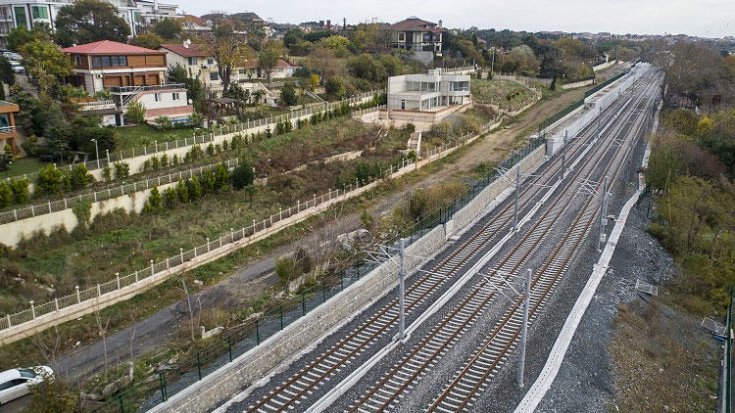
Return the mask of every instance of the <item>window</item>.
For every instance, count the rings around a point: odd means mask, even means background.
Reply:
[[[207,60],[207,64],[210,65],[214,65],[214,59],[212,58],[208,58]]]
[[[160,93],[156,93],[155,92],[154,97],[155,102],[160,102],[161,100],[161,95]]]
[[[28,23],[27,20],[25,7],[16,7],[14,8],[16,21],[16,26],[21,27],[28,27]]]
[[[195,57],[190,57],[186,60],[188,60],[188,65],[192,66],[193,65],[197,65],[197,58]]]
[[[213,81],[218,81],[219,79],[219,74],[216,72],[210,72],[210,80]]]
[[[48,10],[46,7],[42,6],[32,6],[31,10],[33,19],[48,19]]]
[[[75,57],[75,63],[76,67],[81,67],[82,63],[82,59],[81,56],[77,55]]]
[[[114,67],[127,66],[127,56],[92,56],[92,64],[93,68]]]
[[[173,92],[172,95],[172,99],[173,101],[177,101],[180,100],[180,93],[178,92]]]
[[[399,32],[398,35],[398,41],[401,42],[405,42],[406,38],[406,33],[404,32]]]

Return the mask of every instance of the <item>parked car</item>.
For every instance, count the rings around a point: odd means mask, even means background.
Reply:
[[[21,55],[20,54],[8,51],[6,51],[2,53],[4,57],[5,57],[12,61],[22,61],[23,59]]]
[[[29,394],[32,386],[40,384],[47,378],[53,381],[53,371],[50,367],[44,366],[35,366],[37,367],[13,369],[5,371],[0,373],[0,405],[4,404],[21,397]]]
[[[11,68],[14,73],[18,74],[22,74],[26,71],[25,70],[24,66],[20,63],[15,61],[11,61]]]

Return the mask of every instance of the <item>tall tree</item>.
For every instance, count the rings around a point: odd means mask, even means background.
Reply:
[[[130,32],[129,25],[125,20],[118,16],[116,7],[109,3],[98,0],[78,0],[74,4],[62,7],[59,11],[56,21],[56,40],[63,46],[70,46],[74,44],[83,44],[103,40],[110,40],[125,42]]]
[[[46,40],[34,40],[21,47],[20,51],[24,59],[24,64],[29,73],[35,78],[38,83],[40,93],[47,96],[52,86],[61,78],[70,75],[73,66],[70,58],[59,50],[53,42]]]
[[[173,40],[178,38],[181,33],[181,24],[179,20],[171,18],[165,18],[159,22],[153,27],[153,32],[161,37],[166,40]]]
[[[140,34],[133,39],[132,39],[131,43],[138,46],[147,48],[152,49],[158,49],[164,40],[161,36],[155,33],[151,32],[148,32]]]
[[[275,41],[269,41],[266,45],[258,54],[258,67],[262,69],[265,73],[267,80],[271,80],[271,76],[273,71],[276,67],[281,56],[283,49],[281,42]]]
[[[223,93],[227,91],[231,82],[231,76],[234,69],[239,66],[243,66],[248,59],[254,58],[255,54],[253,50],[248,46],[246,37],[235,32],[231,23],[223,20],[215,23],[215,26],[211,34],[206,34],[198,37],[196,41],[198,45],[205,54],[214,58],[217,63],[219,77],[221,78],[223,86]]]

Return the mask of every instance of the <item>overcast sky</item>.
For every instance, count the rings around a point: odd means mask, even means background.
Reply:
[[[296,23],[331,19],[335,23],[346,17],[349,24],[373,20],[394,22],[413,15],[431,21],[443,20],[444,26],[452,28],[467,28],[472,27],[535,31],[600,32],[649,34],[675,34],[682,33],[707,37],[735,36],[735,0],[501,0],[257,0],[162,0],[162,2],[180,4],[179,12],[198,15],[205,14],[213,10],[230,12],[251,11],[257,13],[261,18],[281,22]]]

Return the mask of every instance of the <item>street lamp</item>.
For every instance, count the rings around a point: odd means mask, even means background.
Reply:
[[[98,144],[96,139],[92,139],[89,141],[94,142],[95,146],[96,159],[97,165],[97,169],[100,169],[100,162],[99,157]]]

